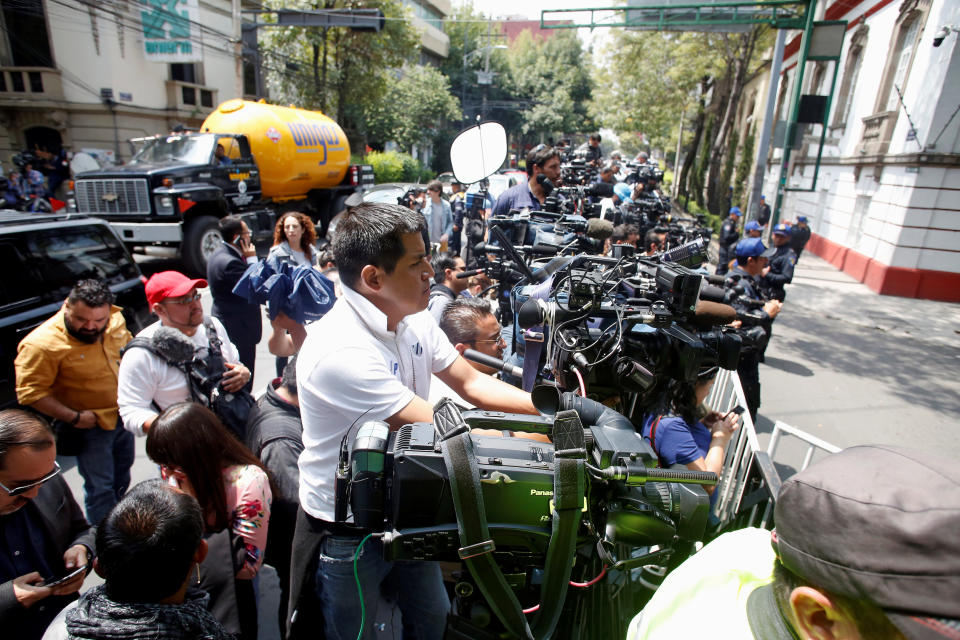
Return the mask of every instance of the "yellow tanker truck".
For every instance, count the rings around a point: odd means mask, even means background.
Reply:
[[[342,129],[324,113],[236,99],[219,104],[195,133],[172,133],[134,140],[138,149],[131,161],[123,166],[79,174],[74,183],[74,205],[77,211],[107,219],[129,247],[176,246],[188,270],[205,275],[206,260],[220,245],[217,221],[228,213],[242,216],[258,239],[271,235],[277,215],[286,210],[298,210],[310,214],[322,234],[332,216],[344,208],[346,197],[373,184],[373,169],[365,165],[350,165],[350,145]]]

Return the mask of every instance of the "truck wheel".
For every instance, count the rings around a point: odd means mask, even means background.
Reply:
[[[180,251],[182,260],[187,270],[196,276],[205,277],[207,261],[222,243],[222,239],[218,229],[218,219],[212,216],[200,216],[191,221],[186,229]]]

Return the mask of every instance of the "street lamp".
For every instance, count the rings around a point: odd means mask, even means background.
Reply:
[[[483,105],[481,111],[482,119],[485,119],[486,91],[486,86],[492,84],[493,73],[489,71],[490,52],[494,50],[505,50],[509,48],[505,45],[490,45],[468,52],[464,52],[462,63],[461,94],[461,107],[463,110],[465,103],[465,94],[467,63],[468,59],[475,55],[485,54],[484,71],[477,71],[477,83],[484,86]]]

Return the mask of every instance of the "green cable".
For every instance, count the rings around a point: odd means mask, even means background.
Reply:
[[[360,552],[366,541],[375,534],[371,533],[362,539],[358,546],[354,555],[353,566],[354,577],[356,582],[361,608],[361,623],[359,632],[356,640],[361,640],[364,628],[365,610],[361,584],[360,584],[357,565]]]

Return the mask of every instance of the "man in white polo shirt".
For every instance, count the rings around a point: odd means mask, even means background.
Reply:
[[[353,558],[362,536],[334,520],[334,482],[340,442],[352,425],[359,421],[384,420],[393,430],[412,422],[433,422],[433,409],[427,400],[432,372],[468,401],[484,408],[511,412],[536,413],[528,394],[474,369],[460,356],[426,310],[433,273],[422,238],[423,216],[404,207],[382,204],[363,204],[350,211],[339,223],[333,246],[344,292],[330,312],[308,328],[308,336],[298,357],[297,372],[305,448],[300,458],[300,504],[307,517],[298,518],[293,556],[304,566],[319,552],[316,585],[325,622],[326,637],[332,640],[357,638],[361,623],[361,605],[353,575]],[[399,605],[403,615],[404,637],[441,639],[449,606],[438,565],[432,562],[385,562],[379,540],[367,540],[358,559],[358,571],[366,612],[363,637],[375,637],[371,621],[382,582],[388,579],[399,585]],[[301,571],[294,571],[291,593],[291,610],[295,609]]]

